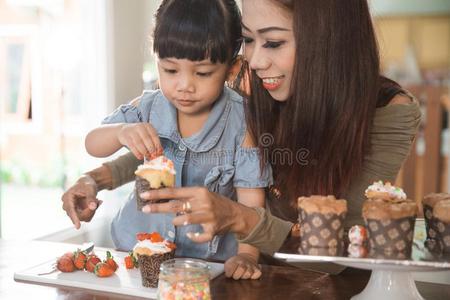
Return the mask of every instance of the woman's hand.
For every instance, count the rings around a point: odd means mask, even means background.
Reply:
[[[97,208],[101,205],[102,201],[96,198],[97,194],[97,188],[95,182],[91,177],[84,175],[71,187],[63,194],[62,199],[63,204],[62,208],[66,211],[66,213],[74,224],[76,229],[79,229],[81,225],[80,222],[81,221],[89,222],[94,215]]]
[[[117,139],[123,146],[127,146],[134,155],[140,160],[144,159],[144,157],[161,155],[163,152],[160,140],[158,134],[154,128],[148,123],[136,123],[132,124],[123,124],[117,134]]]
[[[236,280],[241,279],[257,279],[261,277],[262,273],[260,267],[257,263],[257,259],[253,256],[249,254],[245,253],[240,253],[230,258],[226,261],[224,266],[225,270],[225,275],[229,278],[231,277]]]
[[[140,194],[142,198],[150,201],[167,200],[174,199],[176,200],[164,203],[150,203],[143,208],[143,212],[148,213],[184,213],[173,218],[173,225],[180,226],[191,224],[200,224],[203,228],[203,233],[189,233],[188,237],[195,242],[201,243],[209,241],[217,234],[224,234],[230,231],[245,236],[247,236],[259,221],[259,215],[253,209],[238,203],[218,194],[209,191],[203,187],[187,187],[183,188],[173,188],[154,190]]]

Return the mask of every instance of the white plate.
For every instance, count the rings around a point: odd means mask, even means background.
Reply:
[[[157,293],[157,289],[143,287],[141,283],[141,276],[138,269],[126,270],[124,263],[124,257],[128,255],[126,252],[121,252],[109,250],[111,252],[119,266],[119,267],[113,276],[105,278],[100,278],[92,273],[85,271],[77,271],[70,273],[65,273],[58,271],[45,275],[37,275],[49,270],[56,260],[47,261],[31,267],[19,272],[14,273],[14,280],[16,281],[41,285],[48,285],[63,288],[78,288],[82,289],[116,294],[130,296],[156,299]],[[224,272],[224,265],[220,263],[213,263],[207,262],[210,266],[211,280]],[[101,260],[106,257],[106,249],[96,249],[94,250]]]

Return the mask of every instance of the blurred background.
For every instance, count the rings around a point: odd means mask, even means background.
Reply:
[[[84,137],[88,130],[99,124],[103,117],[119,105],[137,96],[156,79],[155,68],[149,48],[149,35],[152,25],[152,16],[160,0],[0,0],[0,237],[11,239],[20,238],[45,238],[69,234],[64,229],[73,226],[62,210],[60,199],[64,189],[71,185],[81,173],[101,164],[102,160],[89,157],[84,148]],[[450,143],[449,122],[450,100],[450,0],[369,0],[372,10],[381,50],[383,72],[411,91],[420,101],[423,114],[423,122],[410,157],[399,175],[397,183],[403,186],[410,197],[418,201],[427,193],[449,191],[450,181],[448,162]],[[106,200],[91,224],[112,217],[133,187],[129,185],[112,192],[101,192],[99,198]]]

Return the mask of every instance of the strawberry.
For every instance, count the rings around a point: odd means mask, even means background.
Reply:
[[[140,232],[136,234],[136,236],[137,240],[142,241],[147,239],[154,243],[161,242],[165,241],[164,240],[158,232],[147,233],[143,232]]]
[[[95,266],[94,273],[95,275],[99,277],[108,277],[114,274],[114,271],[111,266],[104,262],[100,262]]]
[[[75,271],[75,266],[73,261],[70,256],[66,255],[61,256],[63,257],[58,258],[57,263],[57,269],[61,271],[62,272],[71,272]]]
[[[163,155],[164,154],[162,149],[158,149],[158,150],[153,151],[155,152],[149,153],[147,154],[146,157],[149,161],[154,159],[158,157]]]
[[[87,257],[87,258],[85,266],[85,270],[92,273],[93,272],[94,272],[95,267],[97,263],[101,262],[101,260],[94,254],[92,254]]]
[[[74,258],[74,252],[69,252],[65,253],[62,257],[67,257],[71,259],[73,262]]]
[[[175,250],[176,248],[176,244],[172,242],[168,241],[166,242],[166,246],[172,250]]]
[[[77,249],[77,250],[74,254],[74,264],[77,269],[82,270],[84,269],[87,257],[86,253],[85,252],[80,250],[81,249]]]
[[[137,263],[137,261],[133,254],[132,250],[130,253],[129,251],[129,255],[124,258],[124,262],[126,267],[126,269],[132,269],[138,266]]]
[[[117,270],[118,266],[110,252],[111,251],[107,251],[107,257],[105,261],[104,262],[110,266],[113,270],[115,272]]]
[[[147,233],[141,232],[140,232],[136,234],[136,238],[138,241],[142,241],[146,239]]]
[[[159,233],[155,232],[152,232],[150,235],[150,239],[152,243],[154,243],[163,242],[164,240]]]

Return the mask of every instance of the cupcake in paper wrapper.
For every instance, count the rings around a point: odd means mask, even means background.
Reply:
[[[433,209],[437,203],[443,200],[450,200],[450,194],[444,193],[432,193],[425,196],[423,200],[423,209],[425,221],[427,235],[427,239],[435,239],[437,235],[436,220],[433,219]]]
[[[141,193],[154,189],[157,189],[167,187],[173,187],[175,184],[175,174],[176,174],[173,162],[162,155],[154,159],[150,160],[139,166],[135,172],[136,178],[135,186],[135,190],[137,202],[137,209],[141,210],[148,202],[142,199],[140,196]]]
[[[434,207],[433,209],[432,226],[437,230],[436,236],[436,240],[440,245],[443,253],[450,253],[450,199],[448,200],[439,201]]]
[[[410,252],[413,240],[415,221],[417,210],[417,206],[415,202],[411,200],[399,201],[392,201],[384,199],[374,198],[365,201],[363,205],[363,216],[368,234],[369,248],[376,249],[381,249],[388,252]]]
[[[161,264],[165,261],[174,258],[176,246],[172,242],[165,240],[157,233],[153,231],[153,233],[137,233],[138,242],[133,249],[133,254],[137,259],[142,281],[142,286],[147,287],[156,288],[158,285],[158,281]]]
[[[160,267],[163,262],[174,258],[174,251],[172,251],[167,253],[161,254],[145,255],[137,254],[138,260],[139,269],[141,274],[142,282],[143,287],[149,287],[154,288],[158,287],[158,283],[159,273]]]
[[[347,201],[342,199],[337,200],[334,196],[312,196],[310,197],[299,197],[298,202],[300,233],[300,247],[303,252],[309,252],[309,248],[337,248],[337,251],[343,248],[344,222],[347,211]]]

